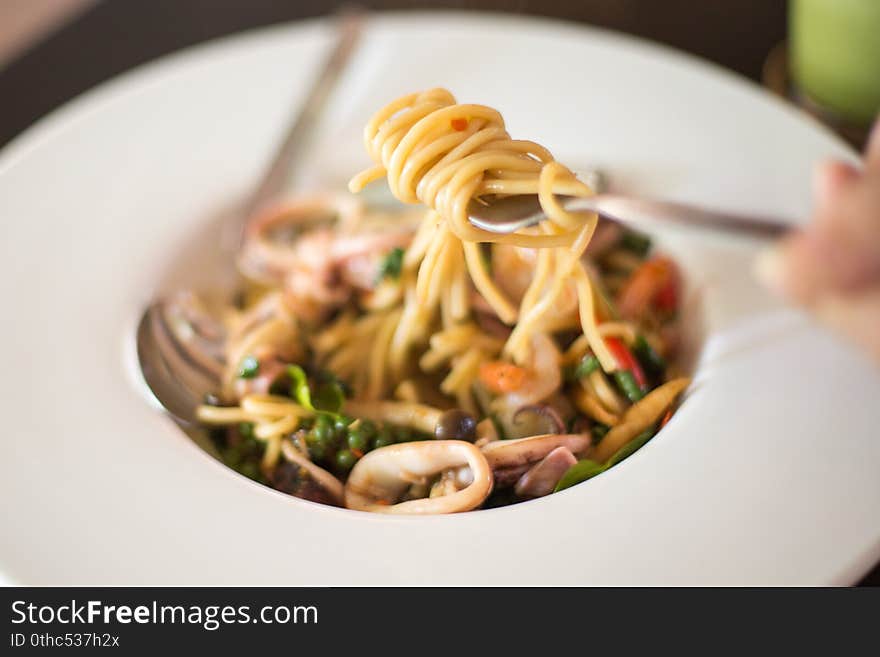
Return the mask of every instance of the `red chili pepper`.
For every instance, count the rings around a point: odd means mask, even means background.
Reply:
[[[639,362],[632,353],[619,338],[613,337],[606,337],[604,341],[621,368],[630,371],[640,388],[646,389],[648,384],[647,378]]]
[[[671,418],[673,414],[673,410],[671,408],[666,411],[660,423],[660,428],[664,427],[669,421]]]
[[[461,117],[451,119],[451,126],[454,130],[459,131],[463,131],[467,129],[468,125],[468,120],[465,118],[459,118]]]
[[[676,266],[672,265],[669,270],[666,282],[657,293],[654,299],[654,304],[656,308],[662,312],[673,313],[677,310],[678,304],[679,289],[680,279],[678,270]]]

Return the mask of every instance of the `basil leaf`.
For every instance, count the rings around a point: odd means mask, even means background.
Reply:
[[[313,394],[309,386],[307,377],[303,369],[297,365],[288,365],[287,370],[291,383],[290,396],[306,409],[327,414],[336,417],[341,410],[345,400],[345,396],[342,386],[338,381],[333,380],[318,385]]]
[[[345,400],[345,395],[341,385],[336,382],[327,382],[316,387],[313,398],[315,409],[329,413],[338,414],[341,410]]]
[[[311,392],[309,388],[307,378],[303,369],[297,365],[288,365],[287,372],[291,380],[290,396],[298,402],[302,406],[310,410],[315,410],[311,400]]]
[[[571,466],[564,474],[559,481],[553,491],[557,492],[587,480],[603,472],[607,467],[589,459],[584,459]]]
[[[606,467],[610,467],[619,463],[629,457],[648,442],[655,435],[655,429],[652,427],[632,439],[611,456],[606,463]]]

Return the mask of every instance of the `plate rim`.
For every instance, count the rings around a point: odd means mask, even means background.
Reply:
[[[81,112],[99,111],[121,93],[133,93],[151,76],[163,77],[169,69],[187,65],[187,60],[203,58],[212,50],[233,47],[246,47],[248,41],[257,42],[278,33],[284,33],[295,27],[305,29],[317,26],[326,29],[328,19],[324,16],[300,21],[292,21],[255,28],[216,38],[172,52],[116,75],[83,92],[41,117],[16,136],[0,150],[0,178],[33,148],[72,128],[81,117]],[[502,19],[530,27],[536,24],[580,32],[598,33],[612,41],[624,41],[643,49],[656,52],[658,48],[691,68],[695,66],[716,77],[720,73],[729,80],[754,92],[762,89],[749,79],[714,63],[650,40],[597,27],[574,24],[567,21],[543,17],[516,16],[495,12],[463,12],[455,10],[419,10],[412,11],[377,12],[376,18],[411,19],[415,16],[436,15],[465,21]],[[771,96],[778,104],[800,121],[808,120],[851,152],[850,148],[828,129],[800,113],[781,100]],[[880,543],[873,552],[874,560],[880,556]],[[870,569],[870,563],[861,574]],[[848,570],[856,569],[854,563]]]

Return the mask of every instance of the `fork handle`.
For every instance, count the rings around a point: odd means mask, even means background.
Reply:
[[[660,223],[693,227],[700,227],[717,231],[732,232],[764,238],[778,238],[793,229],[795,223],[781,218],[739,214],[705,208],[693,205],[667,201],[639,199],[617,194],[604,193],[591,197],[572,197],[562,203],[566,209],[592,211],[630,226],[647,229]]]

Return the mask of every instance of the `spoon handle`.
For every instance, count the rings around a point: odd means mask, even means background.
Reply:
[[[648,229],[660,223],[703,228],[715,231],[731,232],[765,238],[777,238],[791,230],[794,224],[781,218],[740,214],[705,208],[698,206],[667,201],[641,199],[615,194],[600,194],[592,197],[570,199],[564,203],[566,208],[572,210],[588,210],[637,228]]]
[[[315,128],[342,73],[345,69],[360,37],[364,22],[364,10],[355,7],[345,9],[340,13],[335,44],[317,77],[310,88],[304,102],[292,119],[286,134],[255,190],[244,205],[242,220],[246,220],[281,193],[287,186],[297,170],[303,163],[304,146],[314,134]]]

